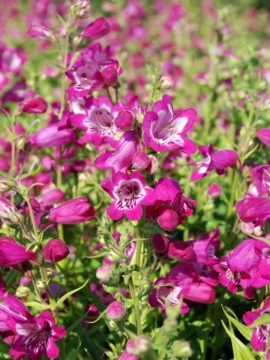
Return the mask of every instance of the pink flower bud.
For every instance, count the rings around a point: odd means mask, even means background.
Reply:
[[[45,113],[47,109],[47,103],[43,98],[39,97],[33,99],[22,101],[24,102],[19,103],[18,112],[20,115],[21,113],[36,114]]]
[[[212,198],[216,198],[216,197],[220,196],[220,195],[222,191],[221,187],[219,185],[215,184],[211,184],[208,188],[207,191],[207,195]]]
[[[86,27],[83,31],[83,36],[88,40],[95,40],[100,38],[106,35],[110,30],[110,26],[106,20],[102,17],[100,17]]]
[[[89,12],[91,8],[91,5],[88,0],[78,0],[71,8],[71,10],[77,18],[79,18],[83,19],[88,17],[89,16]]]
[[[113,66],[106,66],[102,71],[102,76],[105,84],[109,87],[113,87],[117,84],[118,78],[118,74],[116,68]]]
[[[150,159],[148,155],[145,152],[139,151],[133,156],[132,163],[134,168],[139,171],[145,170],[149,165],[150,163]]]
[[[134,339],[130,339],[127,343],[126,348],[127,352],[134,355],[142,355],[148,351],[151,347],[152,343],[152,339],[149,336],[143,335],[139,336],[137,337],[139,338]]]
[[[59,130],[59,126],[57,123],[53,123],[41,129],[34,134],[30,139],[30,143],[37,146],[42,147],[50,147],[63,145],[69,143],[70,143],[75,139],[75,135],[72,129],[67,129]]]
[[[17,266],[18,264],[27,260],[35,261],[35,255],[32,251],[28,250],[22,245],[16,242],[13,238],[7,236],[5,237],[0,238],[0,255],[1,253],[0,261],[0,265],[3,266],[11,266],[15,265]]]
[[[125,110],[121,110],[123,111],[120,111],[115,120],[115,125],[120,129],[124,131],[127,131],[132,129],[134,125],[135,120],[133,114],[129,111]]]
[[[109,282],[111,279],[113,274],[113,270],[109,265],[106,265],[99,267],[96,272],[96,277],[102,282]]]
[[[113,320],[113,321],[117,322],[121,320],[125,317],[126,313],[126,310],[123,304],[119,301],[114,301],[109,305],[107,309],[106,314],[109,320]]]
[[[154,248],[157,252],[166,252],[167,249],[169,244],[169,241],[167,237],[161,234],[154,234],[152,237],[152,244]]]
[[[60,239],[53,239],[48,242],[43,249],[43,252],[44,258],[47,262],[54,263],[58,262],[62,260],[67,257],[69,253],[69,249],[65,243]]]
[[[73,224],[92,220],[95,216],[95,209],[91,206],[86,198],[76,198],[68,201],[53,209],[49,216],[49,220],[57,223],[66,224]]]
[[[31,200],[30,198],[30,202],[34,216],[35,216],[40,212],[40,208],[41,208],[39,203],[36,199],[32,198]],[[28,216],[30,215],[30,211],[28,205],[29,204],[25,204],[24,209],[26,215]]]
[[[40,204],[47,206],[56,204],[61,202],[65,200],[65,194],[59,189],[52,189],[54,190],[50,190],[38,196],[37,198]]]
[[[163,90],[167,90],[172,88],[174,84],[174,81],[171,75],[167,74],[163,74],[165,75],[162,75],[156,84],[156,88],[159,89]]]
[[[55,36],[51,30],[43,26],[39,25],[31,24],[28,30],[27,31],[27,35],[32,38],[37,39],[46,39],[51,41],[54,42],[57,40]]]
[[[10,224],[17,224],[21,222],[22,218],[22,216],[15,208],[10,202],[10,201],[3,197],[0,197],[0,218],[3,223]]]

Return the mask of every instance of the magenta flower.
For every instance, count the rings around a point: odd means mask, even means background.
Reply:
[[[41,97],[37,97],[37,98],[26,100],[22,102],[20,102],[18,106],[19,106],[18,112],[21,113],[36,114],[45,113],[47,110],[48,105],[46,101],[42,98]]]
[[[99,146],[105,142],[109,142],[111,146],[115,147],[117,142],[113,139],[116,132],[114,122],[115,114],[113,114],[113,107],[110,100],[106,96],[101,96],[97,99],[90,97],[85,101],[84,108],[85,114],[76,114],[71,116],[71,121],[72,125],[76,127],[85,131],[84,135],[79,141],[80,144],[83,144],[87,142],[92,142],[95,146]]]
[[[180,148],[183,153],[193,154],[196,150],[196,145],[184,135],[192,126],[196,118],[196,111],[193,109],[189,109],[174,113],[170,97],[167,95],[163,95],[162,100],[158,101],[153,104],[153,110],[145,114],[143,122],[144,137],[144,141],[147,146],[158,152],[164,152],[166,151]]]
[[[59,354],[59,349],[55,343],[56,341],[66,336],[66,329],[62,326],[56,326],[53,318],[51,314],[48,310],[44,310],[38,317],[33,317],[28,321],[17,321],[12,317],[8,317],[7,322],[8,327],[14,333],[11,335],[4,336],[4,341],[12,345],[9,354],[12,357],[17,360],[27,355],[29,360],[39,360],[43,354],[52,359],[58,358]]]
[[[155,282],[154,287],[148,299],[149,304],[153,307],[160,306],[163,312],[165,309],[165,298],[170,302],[172,306],[177,306],[181,297],[185,297],[179,313],[184,314],[189,311],[189,307],[185,300],[202,303],[212,303],[215,299],[215,291],[212,286],[200,280],[200,277],[194,268],[192,264],[180,263],[173,267],[166,278],[160,278]]]
[[[31,144],[34,145],[41,147],[51,147],[58,146],[66,144],[71,143],[75,140],[75,135],[73,130],[71,129],[67,129],[59,130],[59,125],[58,123],[54,123],[49,125],[48,125],[38,131],[33,135],[31,136],[30,141]]]
[[[251,340],[251,344],[254,350],[259,351],[264,350],[267,345],[267,343],[270,331],[270,324],[264,324],[257,326],[253,327],[252,335]],[[246,325],[250,326],[259,318],[264,314],[270,314],[270,300],[268,300],[264,303],[263,308],[252,311],[248,311],[243,315],[243,319]]]
[[[108,215],[114,220],[118,220],[122,218],[125,213],[127,218],[132,221],[139,220],[143,214],[142,205],[148,205],[152,204],[155,200],[155,196],[153,190],[146,187],[146,181],[139,172],[135,172],[130,174],[130,175],[118,172],[113,179],[113,181],[106,179],[103,180],[101,185],[104,190],[115,200],[110,206],[108,210]]]
[[[5,332],[10,330],[9,326],[7,324],[7,319],[11,317],[15,319],[18,322],[29,321],[27,320],[32,319],[32,315],[30,314],[28,310],[23,303],[20,302],[17,298],[10,294],[9,294],[5,288],[5,284],[3,280],[0,280],[0,332]]]
[[[192,208],[196,206],[196,201],[185,197],[182,192],[181,188],[178,182],[171,178],[163,177],[159,179],[158,183],[155,188],[156,200],[155,204],[146,208],[146,213],[156,220],[161,228],[167,231],[171,231],[175,229],[178,225],[184,221],[185,217],[192,215],[193,211]]]
[[[10,224],[17,224],[21,222],[23,218],[22,214],[18,212],[16,208],[14,206],[9,200],[4,197],[0,197],[0,218],[3,223]]]
[[[95,167],[104,170],[109,169],[113,170],[114,175],[118,172],[126,172],[128,168],[132,165],[134,153],[135,155],[139,149],[139,143],[136,137],[137,133],[133,131],[126,131],[122,136],[118,142],[114,153],[107,151],[103,154],[98,157],[97,158],[94,163]]]
[[[270,216],[270,198],[259,196],[261,197],[257,197],[247,198],[240,201],[236,204],[236,209],[239,216],[242,221],[246,223],[254,222],[255,226],[262,225]]]
[[[218,175],[224,174],[225,170],[229,167],[235,166],[239,158],[236,152],[232,150],[227,150],[215,151],[211,143],[209,147],[205,146],[199,146],[199,151],[205,158],[199,161],[189,163],[189,165],[202,165],[192,173],[191,178],[192,181],[197,181],[206,176],[214,169]]]
[[[54,42],[55,41],[57,40],[55,36],[51,30],[43,26],[39,25],[31,24],[27,31],[27,35],[32,38],[37,39],[46,39]]]
[[[27,251],[25,247],[22,245],[16,242],[13,238],[5,236],[7,237],[4,237],[0,238],[0,265],[3,266],[13,266],[23,262],[27,260],[36,261],[35,256],[33,252],[29,250]]]
[[[95,216],[95,210],[90,204],[86,198],[76,198],[70,200],[51,210],[49,216],[49,220],[57,223],[66,224],[73,224],[92,220]]]
[[[257,193],[256,195],[263,196],[266,194],[269,195],[270,193],[270,166],[268,165],[264,165],[262,166],[257,166],[252,169],[250,173],[253,180],[254,186],[256,187]]]
[[[83,31],[83,36],[88,40],[95,40],[100,38],[106,35],[110,30],[110,26],[106,20],[102,17],[100,17],[93,22],[88,25]]]

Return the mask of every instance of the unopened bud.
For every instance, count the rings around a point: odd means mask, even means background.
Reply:
[[[102,282],[109,282],[111,279],[113,275],[113,268],[108,265],[104,265],[100,267],[99,267],[96,272],[96,277]]]
[[[161,76],[157,82],[155,82],[155,88],[159,90],[167,90],[172,88],[174,84],[174,81],[171,75],[167,74],[165,74]]]
[[[189,342],[182,340],[181,340],[174,342],[174,344],[172,346],[172,353],[177,357],[184,357],[184,358],[192,356],[193,352],[190,346]]]
[[[73,43],[75,47],[76,45],[76,47],[80,45],[82,43],[83,39],[84,38],[80,35],[77,36],[76,35],[73,39]]]
[[[111,261],[116,262],[114,261],[119,261],[123,259],[125,257],[123,252],[119,250],[114,248],[114,249],[111,250],[108,255],[107,258]]]
[[[142,335],[135,339],[131,339],[127,342],[126,349],[128,352],[128,353],[136,355],[142,355],[144,354],[151,348],[152,344],[152,340],[149,336],[143,335]]]
[[[19,286],[16,290],[15,296],[20,298],[21,297],[27,297],[30,293],[30,289],[28,287],[24,286]]]
[[[18,151],[19,150],[20,150],[24,149],[26,141],[24,137],[21,137],[16,143]]]
[[[77,3],[71,6],[71,13],[77,17],[77,18],[81,18],[81,19],[89,17],[89,12],[91,8],[91,5],[88,0],[79,0]]]
[[[23,218],[23,217],[15,208],[10,202],[10,201],[3,197],[0,197],[0,219],[1,219],[3,223],[10,224],[17,224],[21,222]]]
[[[113,321],[117,322],[121,320],[125,317],[126,313],[126,310],[122,302],[118,301],[114,301],[109,305],[107,309],[106,314],[109,320],[113,320]]]
[[[43,292],[45,290],[46,286],[45,282],[43,280],[39,279],[36,281],[36,286],[39,291],[39,292]]]

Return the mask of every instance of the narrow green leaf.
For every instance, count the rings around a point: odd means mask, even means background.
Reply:
[[[79,291],[83,288],[84,288],[87,283],[88,283],[89,279],[87,279],[87,280],[82,286],[71,291],[66,294],[60,298],[56,304],[56,308],[57,307],[63,303],[68,297],[75,293]]]
[[[268,314],[263,314],[263,315],[259,317],[256,321],[249,326],[249,327],[253,328],[253,327],[265,324],[270,324],[270,315]]]
[[[44,310],[52,308],[50,307],[52,306],[48,304],[44,304],[33,301],[29,301],[31,302],[26,302],[25,305],[28,306],[32,307],[38,310]]]
[[[237,348],[237,354],[234,354],[234,360],[255,360],[255,358],[252,354],[251,352],[246,345],[245,345],[226,327],[225,323],[221,320],[223,326],[226,332],[230,338],[234,347]],[[240,355],[241,357],[241,358],[239,357]]]
[[[252,330],[248,327],[241,323],[235,318],[229,315],[223,306],[222,305],[223,312],[224,310],[225,315],[228,319],[228,320],[232,322],[239,332],[249,341],[250,341],[252,333]]]

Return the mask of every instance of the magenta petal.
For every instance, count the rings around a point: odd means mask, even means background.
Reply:
[[[270,129],[268,128],[263,128],[258,131],[258,137],[262,143],[263,142],[266,146],[270,146]]]
[[[45,353],[48,358],[52,358],[53,359],[58,358],[59,354],[59,350],[57,346],[53,340],[53,339],[50,338],[47,343],[47,344],[46,348]]]
[[[143,213],[142,207],[141,205],[137,205],[135,209],[131,210],[126,210],[126,215],[129,220],[134,221],[138,220],[142,217]]]
[[[118,220],[122,218],[125,213],[125,212],[126,211],[117,209],[116,204],[114,201],[109,207],[107,211],[108,214],[110,218],[114,220]]]
[[[171,231],[175,229],[178,225],[179,223],[179,219],[177,213],[170,208],[166,206],[160,206],[157,211],[157,219],[159,226],[163,229],[167,231]]]
[[[219,170],[223,170],[231,166],[235,165],[238,159],[238,155],[235,151],[231,150],[220,150],[222,151],[218,151],[211,154],[211,161],[208,168],[210,171],[214,169]]]

